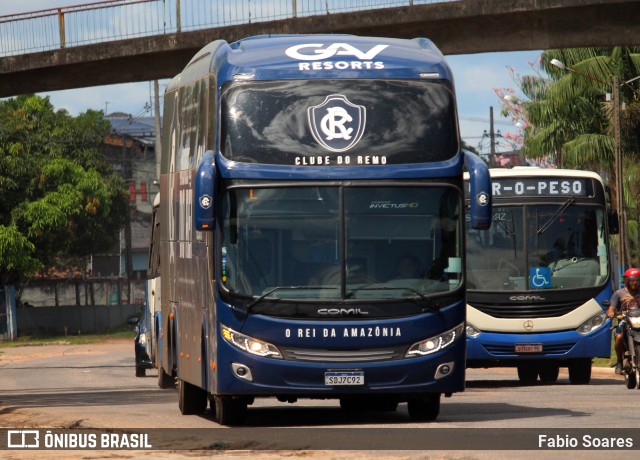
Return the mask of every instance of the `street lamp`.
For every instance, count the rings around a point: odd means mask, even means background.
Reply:
[[[592,76],[577,71],[567,66],[562,62],[556,59],[551,59],[550,64],[559,68],[595,81],[608,86],[611,85],[612,89],[613,118],[615,173],[615,185],[617,194],[616,206],[619,216],[619,221],[618,256],[624,270],[627,266],[626,248],[627,234],[627,222],[624,201],[624,190],[622,176],[621,126],[620,119],[620,85],[617,76],[612,76],[612,82],[608,83]],[[622,84],[628,84],[639,77],[637,77]]]

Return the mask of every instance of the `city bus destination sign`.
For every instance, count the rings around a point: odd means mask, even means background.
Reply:
[[[588,196],[590,191],[589,180],[584,178],[541,177],[531,178],[524,177],[522,178],[492,178],[492,193],[494,197],[530,196],[533,197],[538,196],[581,197]]]

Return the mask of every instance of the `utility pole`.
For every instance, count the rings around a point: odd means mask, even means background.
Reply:
[[[496,153],[495,144],[496,146],[495,138],[494,123],[493,108],[494,107],[490,106],[490,131],[489,135],[490,139],[490,156],[489,167],[496,167],[496,158],[495,160]]]
[[[161,136],[160,109],[159,94],[159,85],[158,80],[154,80],[154,97],[155,101],[154,105],[155,125],[155,150],[156,172],[156,179],[159,183],[160,175],[161,155],[162,151]]]
[[[614,156],[615,164],[616,200],[616,204],[619,220],[618,251],[619,257],[619,261],[622,266],[622,271],[626,270],[627,266],[627,224],[625,208],[624,189],[624,183],[622,175],[623,166],[622,161],[621,136],[621,125],[620,118],[621,114],[620,97],[620,87],[617,76],[612,76],[612,83],[613,124],[614,132]]]

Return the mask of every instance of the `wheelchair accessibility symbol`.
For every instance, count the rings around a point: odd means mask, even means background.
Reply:
[[[551,271],[549,267],[530,267],[530,277],[529,281],[531,289],[545,289],[551,287]]]

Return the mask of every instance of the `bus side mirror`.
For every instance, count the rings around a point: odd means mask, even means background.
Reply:
[[[492,216],[492,196],[491,181],[488,167],[486,163],[476,155],[463,149],[465,165],[469,172],[469,183],[470,189],[469,193],[470,211],[470,226],[474,229],[486,229],[490,228]]]
[[[617,210],[613,209],[609,209],[607,213],[608,217],[608,221],[609,233],[612,234],[618,234],[619,232],[619,223]]]
[[[216,184],[216,175],[215,158],[212,151],[206,151],[203,156],[196,172],[194,188],[194,217],[196,230],[203,231],[213,231],[215,227],[215,204],[214,200]]]

